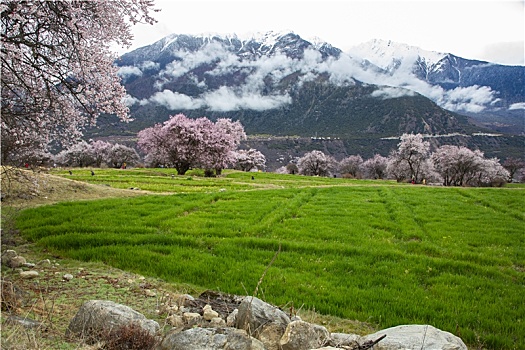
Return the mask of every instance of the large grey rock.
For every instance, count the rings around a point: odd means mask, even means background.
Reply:
[[[255,297],[246,297],[239,306],[235,322],[235,327],[241,329],[245,330],[250,334],[255,335],[259,333],[266,324],[274,323],[282,327],[283,333],[289,323],[290,323],[290,318],[281,310],[276,307],[265,302]]]
[[[330,344],[336,347],[347,346],[354,346],[358,344],[361,344],[361,338],[360,336],[355,334],[337,333],[331,333],[331,339]]]
[[[155,321],[147,319],[145,316],[127,306],[115,303],[111,301],[99,300],[90,300],[82,305],[70,323],[66,332],[66,337],[74,334],[86,337],[95,337],[102,331],[106,331],[127,325],[133,324],[140,327],[153,335],[160,329],[159,324]]]
[[[302,321],[294,321],[289,323],[280,341],[281,350],[301,350],[316,349],[329,343],[330,339],[330,334],[325,327]]]
[[[372,341],[377,339],[386,334],[386,337],[377,344],[374,348],[376,350],[427,350],[467,350],[466,346],[460,338],[448,332],[443,331],[429,325],[403,325],[390,328],[363,337],[361,341]]]
[[[249,336],[245,331],[233,328],[193,328],[180,332],[176,331],[168,334],[157,348],[157,350],[246,350],[265,350],[264,345],[258,340]]]
[[[264,302],[256,297],[245,297],[239,306],[237,315],[235,321],[235,327],[244,330],[249,334],[260,340],[268,350],[278,350],[280,340],[285,331],[286,327],[290,322],[290,318],[281,310],[274,306]]]

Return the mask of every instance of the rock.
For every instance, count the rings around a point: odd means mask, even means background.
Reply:
[[[193,328],[180,332],[174,332],[166,336],[157,349],[160,350],[186,350],[190,349],[195,350],[264,350],[264,345],[259,341],[249,336],[245,331],[232,328]]]
[[[179,311],[179,307],[176,305],[170,305],[172,306],[167,306],[166,309],[166,313],[167,311],[168,315],[172,315],[177,313]]]
[[[6,265],[12,268],[16,268],[24,266],[27,262],[25,258],[21,256],[16,256],[7,261]]]
[[[186,306],[187,303],[195,300],[196,299],[192,296],[188,294],[183,294],[185,295],[180,295],[177,300],[177,304],[180,306]]]
[[[24,271],[20,272],[20,276],[25,279],[31,279],[39,276],[39,273],[37,271],[31,270],[29,271]]]
[[[222,327],[226,327],[226,321],[220,317],[215,317],[210,320],[210,322],[209,326],[211,327],[218,328]]]
[[[263,326],[273,323],[279,325],[283,333],[290,321],[289,317],[281,310],[274,306],[264,302],[256,297],[246,297],[239,306],[236,318],[235,325],[236,328],[246,330],[248,333],[256,336],[262,330]]]
[[[1,263],[5,265],[9,266],[8,262],[13,258],[17,256],[18,255],[16,251],[12,250],[6,250],[6,251],[2,253],[1,259]]]
[[[330,334],[325,327],[302,321],[294,321],[289,323],[280,341],[281,350],[301,350],[316,349],[329,343],[330,339]]]
[[[23,267],[30,268],[34,268],[36,265],[34,263],[30,263],[26,262],[27,263],[23,263],[22,266]]]
[[[178,315],[171,315],[166,318],[167,323],[174,327],[180,327],[184,325],[184,321],[182,317]]]
[[[72,280],[74,278],[73,275],[69,274],[64,274],[62,278],[64,279],[62,280],[68,281]]]
[[[196,313],[187,312],[183,314],[183,318],[185,323],[190,326],[199,325],[202,321],[202,317],[200,314]]]
[[[210,305],[206,305],[203,309],[203,317],[206,321],[210,321],[214,318],[220,317],[219,316],[219,314],[215,311],[214,311]]]
[[[234,309],[227,317],[226,322],[228,327],[232,327],[235,325],[236,319],[238,313],[238,309]]]
[[[336,347],[347,346],[355,346],[356,344],[360,344],[361,340],[360,336],[355,334],[335,333],[331,333],[331,339],[330,344]]]
[[[70,323],[66,332],[66,337],[74,334],[89,338],[97,337],[100,332],[127,325],[131,323],[142,328],[153,335],[160,329],[159,324],[155,321],[147,319],[145,316],[127,306],[115,303],[111,301],[99,300],[90,300],[82,305]]]
[[[284,333],[282,326],[278,324],[274,323],[270,323],[264,326],[258,334],[257,338],[264,344],[267,350],[281,350],[280,341]]]
[[[450,333],[438,329],[430,325],[403,325],[390,328],[363,337],[361,341],[372,341],[377,339],[386,334],[386,337],[373,347],[378,350],[424,349],[427,350],[467,350],[466,346],[460,338]]]

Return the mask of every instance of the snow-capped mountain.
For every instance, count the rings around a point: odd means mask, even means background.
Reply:
[[[480,105],[471,110],[466,109],[462,112],[480,112],[487,109],[492,112],[504,109],[517,108],[525,99],[525,68],[521,66],[507,66],[476,60],[471,60],[459,57],[452,54],[424,50],[418,47],[390,41],[376,39],[359,45],[351,49],[348,53],[353,56],[361,58],[379,67],[390,75],[405,76],[412,74],[420,80],[435,86],[440,86],[446,91],[469,88],[472,93],[476,87],[490,93],[493,98],[485,104]],[[422,93],[431,98],[432,94]]]
[[[351,48],[348,52],[351,56],[359,57],[370,62],[388,72],[392,73],[404,66],[412,70],[413,64],[421,64],[426,70],[430,70],[448,54],[437,52],[424,50],[418,47],[398,43],[379,39],[375,39]]]
[[[249,132],[291,135],[307,135],[322,131],[342,136],[349,132],[385,134],[408,132],[438,133],[463,130],[471,126],[463,115],[472,116],[474,121],[498,131],[524,132],[523,113],[525,106],[524,78],[525,67],[505,66],[460,58],[449,53],[438,53],[403,44],[377,40],[362,44],[346,53],[319,39],[307,40],[292,32],[269,32],[242,36],[217,34],[190,35],[172,34],[150,45],[125,54],[116,62],[121,76],[129,94],[127,101],[136,120],[142,120],[136,125],[145,125],[147,118],[159,121],[171,114],[181,112],[191,115],[219,115],[241,120]]]

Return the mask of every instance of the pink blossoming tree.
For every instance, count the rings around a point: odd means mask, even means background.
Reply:
[[[143,130],[138,133],[138,145],[146,154],[146,159],[150,166],[166,165],[175,168],[179,175],[184,175],[191,167],[199,167],[204,168],[207,175],[212,175],[215,170],[217,174],[236,159],[233,152],[245,136],[244,130],[241,124],[227,119],[220,119],[215,123],[204,117],[196,119],[187,118],[184,114],[177,114],[165,122]]]
[[[94,124],[100,113],[116,114],[123,120],[128,120],[128,110],[122,101],[125,96],[125,91],[116,73],[117,69],[113,63],[116,57],[111,50],[111,45],[129,46],[132,38],[130,26],[139,22],[154,23],[151,14],[154,10],[152,0],[74,1],[45,1],[41,0],[25,1],[7,0],[0,3],[1,23],[1,140],[9,139],[9,143],[2,142],[2,162],[8,163],[13,154],[13,148],[43,150],[51,141],[65,144],[80,137],[83,126],[89,123]]]

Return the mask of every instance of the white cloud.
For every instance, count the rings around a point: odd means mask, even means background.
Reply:
[[[148,70],[158,70],[160,67],[159,63],[154,62],[150,61],[144,61],[140,66],[140,67],[143,71]]]
[[[493,104],[500,100],[495,97],[495,92],[490,87],[474,85],[467,87],[459,87],[445,92],[440,103],[444,108],[454,111],[480,112],[484,110],[488,104]]]
[[[292,102],[289,94],[279,95],[267,95],[264,91],[268,84],[275,85],[288,75],[298,72],[302,74],[299,78],[299,84],[316,79],[321,74],[327,74],[331,83],[341,86],[354,85],[356,80],[369,84],[384,86],[373,92],[372,96],[384,99],[405,96],[413,96],[418,93],[429,98],[442,107],[454,111],[479,112],[499,101],[497,92],[486,86],[459,87],[448,91],[439,86],[434,86],[418,78],[411,72],[415,58],[405,59],[393,73],[387,74],[371,66],[362,65],[362,60],[343,54],[338,58],[330,58],[323,61],[319,52],[314,50],[306,50],[303,59],[293,59],[283,54],[276,54],[269,57],[265,56],[254,59],[242,59],[230,52],[219,42],[212,42],[204,46],[201,50],[194,52],[181,51],[176,54],[183,60],[176,60],[168,64],[158,76],[154,86],[159,92],[154,94],[149,100],[163,105],[171,109],[186,109],[207,108],[217,111],[227,111],[244,109],[261,110],[277,108]],[[160,91],[165,83],[189,72],[202,64],[213,64],[214,69],[205,73],[211,76],[240,72],[247,75],[243,85],[235,87],[223,86],[217,90],[193,97],[166,90]],[[205,79],[200,81],[195,75],[189,75],[199,87],[205,87]],[[140,71],[137,67],[128,67],[128,73]],[[143,66],[154,66],[149,63]],[[518,105],[510,108],[520,108]],[[139,103],[147,103],[143,100]]]
[[[130,66],[123,66],[119,68],[117,72],[117,75],[124,79],[134,75],[137,76],[142,76],[142,72],[138,67]]]
[[[512,110],[525,109],[525,102],[518,102],[520,103],[515,103],[510,106],[509,109],[510,110]]]
[[[223,112],[244,109],[249,109],[259,111],[278,108],[284,105],[291,103],[291,97],[287,95],[275,95],[265,96],[258,93],[250,92],[236,92],[232,89],[224,86],[210,93],[204,94],[203,99],[210,110]]]
[[[219,68],[228,67],[235,63],[236,57],[231,53],[219,42],[212,42],[207,44],[198,51],[191,52],[183,50],[174,53],[174,55],[179,58],[169,63],[161,73],[176,78],[181,76],[195,68],[203,64],[215,62],[219,62]]]
[[[378,97],[384,100],[387,99],[397,98],[407,96],[415,96],[416,94],[414,91],[402,88],[390,87],[381,87],[381,88],[372,92],[371,96],[374,97]]]
[[[137,103],[139,103],[139,100],[136,98],[127,94],[126,95],[122,100],[125,105],[129,107]]]
[[[184,110],[190,110],[197,109],[202,107],[202,101],[193,98],[189,96],[168,90],[163,90],[162,92],[158,92],[149,98],[149,101],[157,103],[171,110],[175,110],[179,109]]]
[[[190,110],[204,108],[214,111],[224,112],[245,109],[260,111],[271,109],[279,108],[287,104],[291,103],[291,97],[288,95],[274,95],[264,96],[257,92],[250,92],[241,90],[235,91],[231,88],[224,86],[214,91],[206,93],[196,98],[168,90],[164,90],[156,93],[148,99],[139,101],[134,98],[133,104],[138,102],[142,105],[150,103],[156,103],[161,105],[170,110]]]

